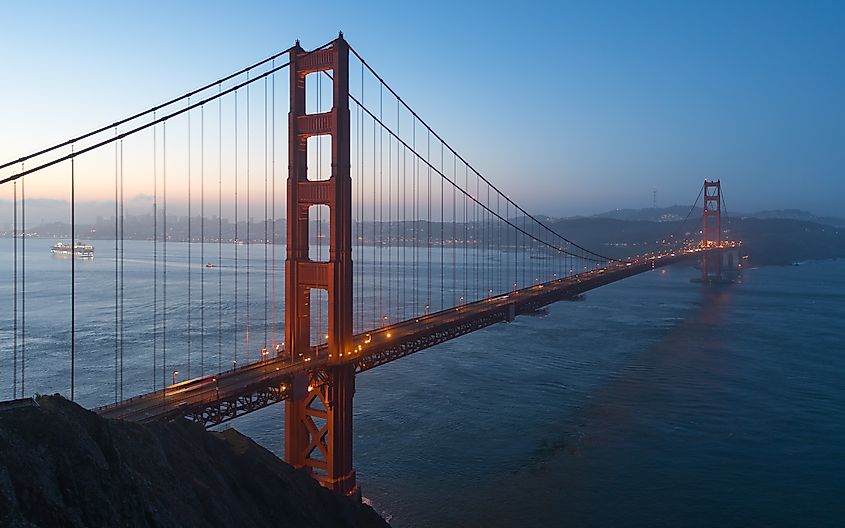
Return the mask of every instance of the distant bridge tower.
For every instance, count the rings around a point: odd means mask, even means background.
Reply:
[[[704,198],[703,209],[702,247],[720,246],[722,241],[721,232],[721,197],[720,180],[712,181],[705,180],[703,194]],[[707,282],[721,280],[721,255],[717,253],[704,257],[702,265],[702,281]]]
[[[352,197],[350,169],[349,47],[341,34],[329,47],[307,53],[297,43],[290,53],[289,169],[287,192],[287,226],[285,334],[285,351],[295,357],[307,355],[310,345],[311,289],[326,290],[328,299],[328,343],[329,367],[294,379],[285,408],[285,459],[293,466],[306,469],[324,486],[349,495],[359,495],[352,463],[352,404],[355,385],[353,364],[341,365],[342,355],[352,349],[353,324],[352,311]],[[309,259],[309,208],[318,205],[328,205],[330,228],[328,261],[319,262]],[[333,107],[328,113],[306,114],[306,75],[332,71]],[[331,136],[331,176],[324,181],[309,180],[307,166],[307,138],[320,135]]]

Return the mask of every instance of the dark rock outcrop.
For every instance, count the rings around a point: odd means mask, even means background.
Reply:
[[[185,421],[146,425],[104,419],[58,396],[0,403],[0,526],[23,527],[92,527],[109,526],[132,527],[385,527],[389,525],[370,508],[319,486],[312,478],[288,465],[235,430],[211,434],[198,425]]]

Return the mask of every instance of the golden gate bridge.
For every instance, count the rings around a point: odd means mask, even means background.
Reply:
[[[720,181],[705,181],[679,233],[667,233],[667,243],[657,252],[617,260],[580,245],[523,208],[478,171],[424,121],[340,34],[335,40],[307,52],[299,44],[170,101],[0,166],[0,185],[14,188],[13,398],[24,397],[26,388],[26,180],[44,178],[69,189],[71,244],[77,244],[77,187],[99,174],[99,187],[113,180],[114,232],[112,282],[113,292],[113,381],[111,402],[94,408],[101,416],[143,422],[184,417],[210,427],[284,400],[285,459],[328,487],[353,496],[359,493],[353,466],[352,408],[357,374],[450,340],[619,280],[682,261],[702,261],[702,282],[720,282],[739,243],[724,239],[721,218],[723,204]],[[126,313],[125,192],[136,192],[142,184],[152,189],[152,304],[152,321]],[[56,286],[69,289],[67,358],[70,368],[68,397],[76,398],[77,329],[91,322],[77,319],[77,254],[71,250],[69,277]],[[125,399],[124,353],[149,356],[149,388]],[[188,217],[187,260],[174,260],[172,223],[174,206]],[[124,351],[127,327],[144,326],[143,346]],[[277,214],[279,193],[285,197],[284,239]],[[187,287],[167,278],[178,268],[187,271]],[[277,105],[278,88],[287,91],[287,104]],[[234,215],[234,224],[223,227],[224,212]],[[703,196],[701,219],[691,216]],[[279,266],[281,241],[285,248],[284,270]],[[287,164],[286,188],[277,185]],[[184,310],[186,316],[175,323],[174,310]],[[264,266],[256,270],[253,248]],[[80,173],[85,158],[94,160]],[[687,231],[690,219],[700,226]]]

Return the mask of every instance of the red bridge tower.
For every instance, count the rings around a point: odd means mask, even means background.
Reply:
[[[355,385],[353,364],[341,365],[342,354],[351,350],[353,333],[352,304],[352,267],[351,208],[349,79],[349,47],[341,34],[329,47],[306,53],[298,44],[290,51],[289,171],[287,189],[287,229],[285,333],[285,351],[295,357],[308,355],[310,343],[311,289],[326,290],[328,299],[328,367],[294,379],[285,408],[285,459],[295,467],[305,468],[324,486],[349,495],[359,495],[352,463],[352,404]],[[309,259],[309,208],[318,205],[329,206],[329,259],[323,263]],[[330,70],[333,78],[333,107],[327,113],[306,114],[306,75]],[[325,180],[309,180],[307,166],[307,138],[320,135],[331,136],[331,176]]]
[[[720,180],[712,181],[705,180],[703,193],[704,197],[703,210],[702,246],[707,247],[720,246],[722,241],[721,234],[721,199]],[[717,281],[721,279],[721,254],[717,253],[712,255],[708,255],[703,258],[702,269],[702,282]]]

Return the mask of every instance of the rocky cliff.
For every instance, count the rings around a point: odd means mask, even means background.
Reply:
[[[21,527],[90,527],[109,526],[132,527],[387,527],[387,523],[367,506],[320,487],[308,475],[288,465],[234,429],[215,434],[186,421],[146,425],[104,419],[58,396],[0,403],[0,526]]]

